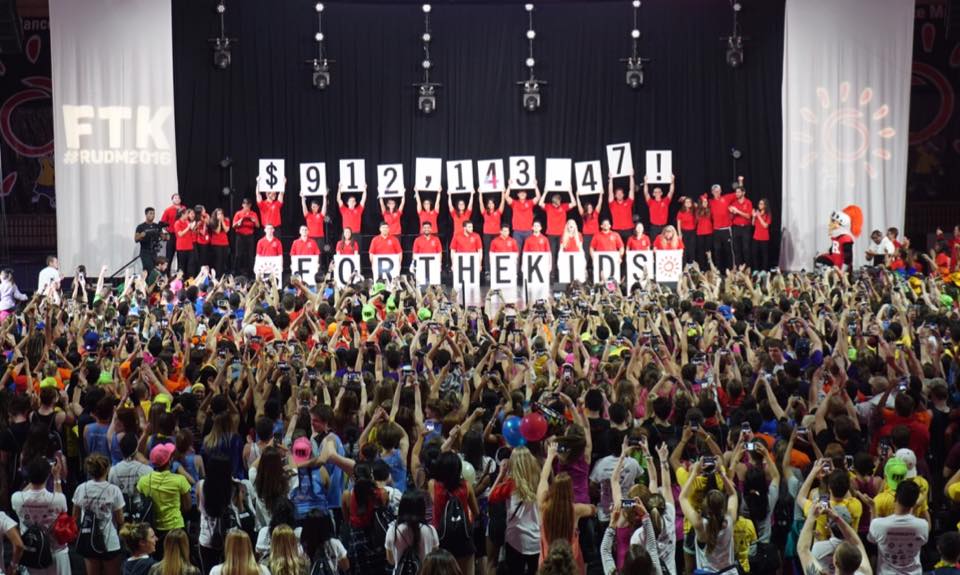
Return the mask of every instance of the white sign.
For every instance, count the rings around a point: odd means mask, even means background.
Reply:
[[[348,255],[336,254],[333,259],[334,267],[334,276],[335,284],[338,289],[352,284],[359,277],[360,271],[360,257],[358,254]]]
[[[607,282],[608,280],[613,279],[619,284],[621,277],[621,258],[619,252],[615,251],[595,251],[592,256],[593,266],[593,281],[598,284]]]
[[[594,161],[578,162],[574,164],[576,179],[577,195],[594,195],[603,193],[603,184],[602,179],[601,164],[599,160]]]
[[[552,256],[550,252],[528,252],[523,254],[522,258],[523,268],[523,280],[529,286],[549,286],[552,267]]]
[[[670,183],[673,175],[672,162],[672,152],[668,150],[648,150],[646,153],[646,175],[648,183]]]
[[[633,175],[634,171],[631,145],[628,141],[627,143],[613,144],[606,146],[609,177],[623,177]]]
[[[460,289],[465,286],[468,287],[476,287],[480,285],[482,253],[478,252],[462,253],[452,253],[453,280],[455,289]]]
[[[322,196],[326,195],[327,191],[325,163],[299,163],[300,177],[300,196]]]
[[[507,252],[490,252],[489,257],[490,289],[498,289],[502,291],[506,291],[516,287],[518,274],[518,254]]]
[[[389,282],[401,274],[401,266],[402,254],[381,254],[377,255],[371,255],[371,265],[373,273],[372,276],[375,282]]]
[[[655,265],[657,282],[679,282],[683,269],[683,250],[657,250]]]
[[[586,261],[582,252],[561,252],[558,253],[558,275],[560,284],[572,283],[573,281],[582,282],[586,281]]]
[[[480,193],[501,192],[505,189],[505,176],[503,159],[493,159],[491,160],[479,160],[477,163],[477,171],[480,183],[478,189]]]
[[[339,179],[342,191],[355,192],[363,191],[366,187],[365,170],[365,160],[361,159],[341,159],[339,162]]]
[[[422,286],[441,285],[441,276],[442,254],[413,254],[413,266],[415,273],[417,285]]]
[[[548,158],[546,161],[546,171],[545,182],[543,188],[544,191],[572,191],[571,179],[572,167],[572,159]]]
[[[281,282],[283,270],[283,256],[264,256],[256,255],[254,265],[254,272],[255,276],[273,280],[278,286]]]
[[[432,191],[439,192],[441,189],[442,165],[442,159],[438,158],[416,158],[415,163],[415,188],[424,191]]]
[[[513,156],[509,158],[510,187],[517,189],[526,189],[533,188],[536,180],[536,165],[534,156]]]
[[[319,269],[319,255],[291,255],[290,273],[294,276],[300,278],[303,283],[310,286],[316,286],[316,275]]]
[[[649,250],[642,250],[640,251],[627,251],[626,256],[627,290],[631,289],[633,285],[638,283],[644,288],[650,280],[654,279],[654,252]]]
[[[257,191],[282,192],[285,188],[285,161],[282,159],[259,159],[259,178]]]
[[[380,197],[393,197],[402,196],[404,191],[403,164],[388,164],[386,165],[378,165],[377,169],[378,173],[378,191]]]
[[[447,192],[450,194],[468,193],[474,191],[473,165],[470,160],[446,161],[447,183]]]

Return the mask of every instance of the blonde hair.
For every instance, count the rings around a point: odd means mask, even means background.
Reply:
[[[513,450],[510,459],[510,475],[514,482],[514,492],[522,502],[535,502],[541,467],[537,460],[526,447],[520,447]]]
[[[250,539],[246,533],[238,529],[233,529],[228,532],[224,546],[224,560],[222,570],[222,575],[259,575],[259,568],[252,550]]]
[[[183,573],[189,572],[192,565],[190,562],[189,539],[186,533],[183,529],[174,529],[167,534],[164,541],[164,558],[161,562],[160,575],[180,575]]]
[[[304,573],[308,565],[305,557],[301,556],[299,549],[299,542],[293,529],[289,525],[281,524],[274,529],[271,536],[270,551],[268,566],[272,575],[300,575]],[[320,560],[326,560],[326,556],[322,556]]]

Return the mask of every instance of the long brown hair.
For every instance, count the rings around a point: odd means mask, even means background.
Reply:
[[[727,496],[719,490],[713,489],[708,492],[705,497],[703,502],[702,517],[707,520],[706,530],[704,541],[708,552],[712,552],[717,542],[718,536],[724,525],[725,519],[727,500]]]
[[[561,473],[555,477],[544,502],[542,513],[542,526],[548,542],[552,542],[559,539],[570,540],[574,532],[574,507],[572,483],[571,477],[566,473]]]

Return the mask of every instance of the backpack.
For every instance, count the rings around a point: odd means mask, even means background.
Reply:
[[[49,567],[53,564],[52,547],[52,540],[48,530],[38,525],[28,526],[21,536],[23,546],[23,550],[20,560],[20,564],[25,567],[33,569],[44,569]]]
[[[387,531],[390,525],[396,518],[388,504],[383,504],[374,509],[373,515],[367,533],[368,545],[371,545],[373,549],[383,549],[385,544]]]
[[[787,536],[793,527],[794,519],[795,498],[789,493],[788,482],[788,477],[784,476],[781,480],[779,486],[779,495],[773,513],[771,523],[771,533],[777,542],[786,542]]]
[[[781,559],[777,546],[771,543],[767,543],[757,542],[755,553],[749,557],[750,573],[775,573],[781,564]]]
[[[330,562],[325,549],[326,545],[323,545],[316,551],[310,571],[310,575],[338,575],[338,571],[331,569]]]
[[[135,486],[133,496],[124,495],[125,507],[125,516],[128,514],[132,521],[147,523],[153,525],[155,517],[154,503],[152,497],[141,494]],[[153,474],[151,473],[148,480],[148,485],[152,493],[152,484]],[[125,506],[129,503],[129,511]]]
[[[440,546],[446,549],[462,549],[470,545],[472,534],[467,515],[459,499],[453,494],[448,492],[448,498],[441,517],[439,536]]]
[[[81,520],[79,527],[79,536],[77,540],[77,551],[83,557],[94,557],[107,551],[106,546],[102,523],[97,516],[96,512],[89,509],[83,509]],[[105,487],[94,501],[91,507],[95,507],[106,492]]]
[[[220,550],[224,549],[224,542],[227,534],[231,529],[238,528],[240,524],[232,504],[225,507],[219,518],[213,519],[213,526],[211,531],[209,548],[216,550]]]
[[[410,544],[404,551],[396,565],[393,575],[418,575],[421,566],[421,562],[419,554],[419,544]]]

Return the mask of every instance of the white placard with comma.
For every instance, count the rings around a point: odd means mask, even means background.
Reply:
[[[546,161],[546,170],[545,182],[543,188],[544,191],[563,191],[568,192],[572,191],[572,160],[564,158],[548,158]]]
[[[299,167],[300,171],[300,195],[305,197],[310,196],[324,196],[327,192],[325,163],[300,163]]]
[[[441,191],[442,163],[442,159],[438,158],[416,158],[415,163],[415,189],[437,192]]]
[[[280,192],[285,190],[285,161],[282,159],[259,159],[259,172],[258,191]]]
[[[634,171],[631,143],[627,142],[625,143],[606,145],[608,168],[608,176],[613,177],[624,177],[633,175]]]
[[[364,190],[366,186],[365,171],[365,160],[361,159],[341,159],[339,162],[339,178],[341,190],[347,192],[359,192]]]

